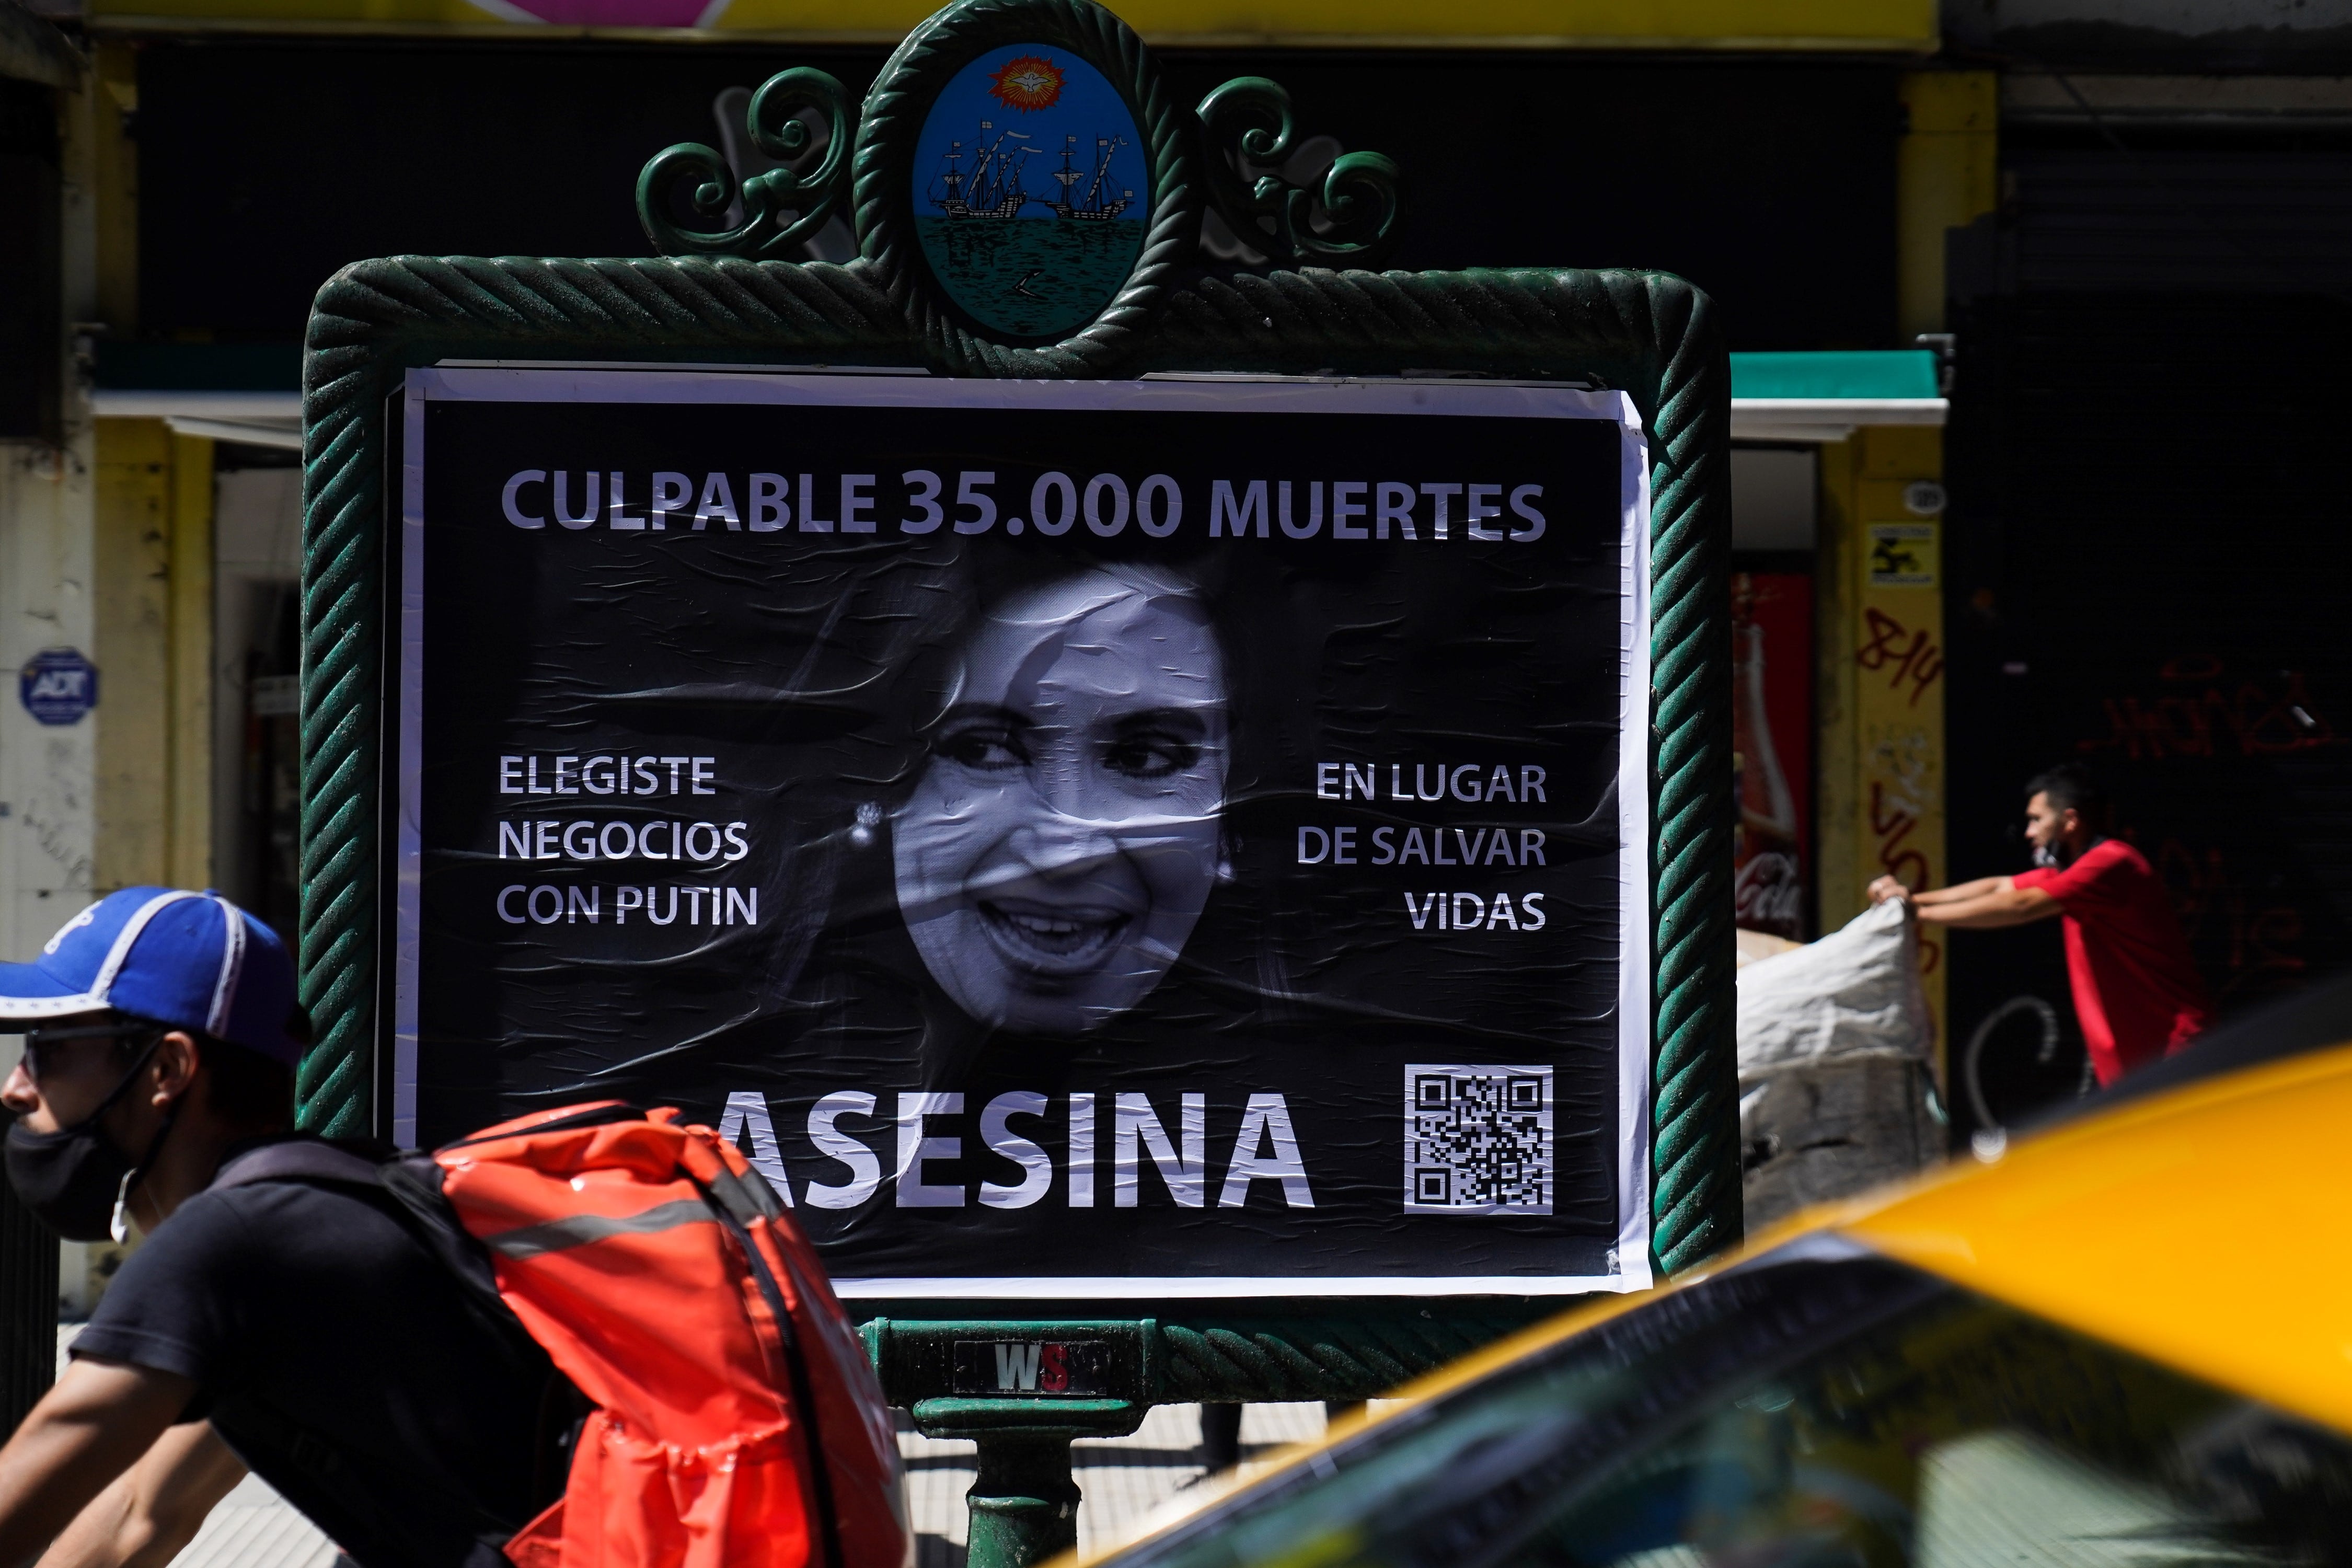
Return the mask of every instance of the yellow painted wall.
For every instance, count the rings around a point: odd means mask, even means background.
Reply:
[[[1935,0],[1496,0],[1471,6],[1430,5],[1423,0],[1122,0],[1112,8],[1146,37],[1157,43],[1323,45],[1664,47],[1932,52],[1939,43]],[[466,0],[92,0],[89,16],[99,26],[131,32],[157,21],[288,30],[304,28],[550,31]],[[666,32],[680,37],[747,36],[895,41],[939,7],[930,0],[729,0],[703,29],[612,26],[562,31]],[[677,7],[646,5],[640,14],[651,22],[676,16]],[[540,14],[532,0],[518,0],[523,11]]]
[[[1869,882],[1890,873],[1916,890],[1947,883],[1942,518],[1912,510],[1912,486],[1942,479],[1942,432],[1931,427],[1875,427],[1821,448],[1822,527],[1819,549],[1820,870],[1818,900],[1822,929],[1835,929],[1866,906]],[[1921,962],[1941,1040],[1944,1035],[1947,939],[1928,928],[1922,932]]]
[[[1882,874],[1893,874],[1916,889],[1947,885],[1941,518],[1916,513],[1905,501],[1913,482],[1942,479],[1942,431],[1925,427],[1876,427],[1822,448],[1820,742],[1821,921],[1831,930],[1865,907],[1867,884]],[[1998,78],[1992,71],[1906,72],[1898,84],[1906,123],[1896,152],[1898,342],[1946,328],[1947,236],[1998,206]],[[1923,928],[1920,959],[1940,1042],[1947,1037],[1948,939]],[[1896,557],[1908,555],[1916,571],[1889,571]]]
[[[137,213],[138,193],[136,143],[130,135],[130,119],[137,113],[138,99],[135,49],[119,39],[100,43],[93,58],[94,87],[91,93],[95,299],[99,321],[115,336],[129,337],[137,331]]]
[[[214,444],[210,440],[174,435],[173,438],[173,492],[169,596],[169,784],[166,801],[168,879],[173,885],[204,888],[217,880],[213,863],[215,656],[215,509]]]
[[[100,893],[136,883],[205,887],[211,880],[212,442],[173,436],[160,419],[103,419],[97,422],[94,472],[94,660],[100,671],[100,701],[97,711],[95,882]]]
[[[1901,77],[1899,90],[1907,121],[1897,149],[1898,329],[1904,343],[1918,333],[1940,331],[1945,326],[1947,230],[1965,226],[1998,205],[1998,82],[1991,71],[1910,72]]]
[[[98,892],[143,883],[204,887],[211,883],[213,443],[173,435],[161,419],[95,420],[92,468],[92,659],[100,670],[100,698],[95,722],[93,882]],[[102,41],[93,59],[93,268],[98,319],[113,336],[129,338],[138,330],[138,161],[129,125],[138,108],[135,51],[127,42]]]
[[[100,893],[124,886],[163,881],[168,861],[168,832],[164,805],[168,771],[170,560],[172,485],[170,433],[159,420],[106,420],[97,422],[94,539],[95,659],[100,673],[96,782],[96,884]]]

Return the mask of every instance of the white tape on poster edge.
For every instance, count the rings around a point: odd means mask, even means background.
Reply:
[[[421,780],[424,595],[425,403],[431,391],[430,373],[409,372],[404,404],[398,648],[398,689],[394,933],[394,1005],[391,1142],[404,1149],[415,1147],[418,1085],[418,968],[421,895]]]
[[[1616,1251],[1627,1289],[1650,1286],[1650,1112],[1652,1040],[1652,921],[1650,877],[1651,656],[1650,574],[1651,493],[1647,447],[1639,411],[1624,394],[1615,394],[1622,431],[1623,532],[1621,577],[1629,611],[1622,631],[1619,779],[1621,908],[1628,927],[1621,931],[1618,1007],[1620,1019],[1619,1236]]]

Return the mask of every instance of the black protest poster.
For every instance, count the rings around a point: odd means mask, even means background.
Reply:
[[[671,1105],[725,1131],[789,1199],[848,1297],[1112,1299],[1624,1289],[1647,1284],[1646,496],[1639,422],[1615,392],[1441,381],[969,382],[916,375],[455,366],[410,373],[402,479],[394,1131],[427,1147],[506,1117],[593,1098]]]

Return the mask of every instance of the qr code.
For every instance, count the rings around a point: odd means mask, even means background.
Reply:
[[[1550,1067],[1413,1063],[1405,1068],[1405,1209],[1421,1213],[1550,1215],[1553,1207],[1554,1173],[1553,1070]]]

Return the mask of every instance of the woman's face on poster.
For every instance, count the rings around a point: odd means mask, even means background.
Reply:
[[[1188,591],[1138,574],[1089,573],[1018,595],[990,612],[962,649],[950,702],[931,736],[931,759],[894,831],[898,901],[931,975],[971,1016],[995,1026],[1065,1036],[1094,1029],[1143,999],[1179,956],[1220,873],[1227,747],[1226,691],[1221,658],[1203,607]]]

